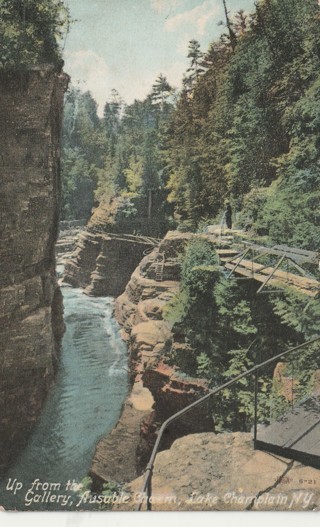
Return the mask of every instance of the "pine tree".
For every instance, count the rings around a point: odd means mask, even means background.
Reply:
[[[226,25],[228,30],[229,36],[230,45],[233,53],[235,49],[237,44],[237,38],[233,28],[233,25],[229,17],[229,12],[227,8],[226,1],[227,0],[222,0],[226,19]]]
[[[106,102],[104,109],[103,121],[105,128],[108,144],[108,152],[113,158],[115,154],[115,149],[120,129],[121,123],[121,115],[124,109],[124,102],[117,90],[113,89],[111,92],[110,100]]]
[[[188,52],[187,58],[191,59],[190,63],[190,67],[187,69],[188,75],[185,80],[185,84],[189,83],[191,87],[196,83],[201,75],[206,71],[203,60],[204,54],[200,49],[200,45],[198,41],[194,39],[189,41]]]
[[[156,80],[152,87],[151,99],[153,104],[159,106],[162,112],[164,110],[164,106],[169,97],[173,90],[168,82],[166,77],[161,73]]]

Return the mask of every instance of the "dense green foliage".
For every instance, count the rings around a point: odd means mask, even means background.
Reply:
[[[222,208],[225,199],[229,197],[236,209],[241,210],[241,224],[248,228],[254,227],[258,233],[269,235],[271,240],[316,249],[320,242],[319,191],[319,91],[320,76],[319,71],[319,7],[316,0],[264,0],[259,3],[255,13],[249,18],[240,13],[234,23],[234,34],[237,40],[235,51],[231,54],[229,45],[213,44],[203,60],[204,70],[193,85],[192,93],[185,88],[181,94],[167,134],[168,164],[170,169],[169,198],[174,204],[176,212],[191,225],[197,225],[201,218],[214,218]]]
[[[169,100],[171,89],[164,76],[160,75],[153,86],[151,94],[143,101],[135,101],[131,106],[125,106],[119,94],[114,89],[105,106],[103,118],[98,118],[96,105],[89,92],[84,94],[73,88],[66,97],[63,138],[64,149],[63,154],[63,218],[71,218],[88,217],[91,209],[95,202],[108,202],[117,195],[122,204],[122,217],[129,219],[139,219],[157,223],[159,230],[158,234],[163,234],[165,230],[161,222],[165,223],[169,213],[169,207],[166,201],[166,191],[167,176],[161,159],[162,143],[161,134],[173,108]]]
[[[221,216],[225,200],[230,200],[234,210],[239,213],[238,225],[270,238],[270,242],[284,243],[317,250],[320,240],[319,191],[320,141],[319,111],[320,103],[320,18],[318,2],[314,0],[259,0],[252,15],[240,11],[228,20],[227,32],[204,53],[196,40],[190,40],[188,52],[189,66],[184,77],[182,92],[172,97],[172,90],[164,76],[158,76],[147,99],[124,107],[116,91],[105,107],[104,117],[99,124],[104,136],[100,143],[102,155],[96,165],[98,169],[91,177],[96,197],[100,201],[120,194],[128,200],[128,213],[138,216],[150,216],[150,202],[163,218],[173,214],[183,230],[195,230],[204,221],[214,221]]]
[[[184,349],[175,353],[172,361],[188,374],[195,374],[208,376],[214,381],[221,380],[221,372],[225,370],[228,362],[228,351],[235,347],[241,349],[248,346],[257,330],[253,324],[249,306],[247,300],[240,300],[240,295],[234,282],[226,280],[221,274],[217,265],[217,257],[211,244],[205,240],[199,239],[189,243],[182,266],[182,275],[180,291],[177,295],[168,305],[166,311],[166,317],[173,327],[173,331],[177,336],[182,335],[189,348],[190,352],[186,354]]]
[[[175,342],[183,342],[185,346],[174,346],[169,360],[186,375],[205,377],[209,379],[212,386],[217,386],[288,348],[316,336],[319,332],[319,300],[309,299],[291,290],[271,295],[256,295],[256,284],[248,282],[244,283],[226,279],[217,265],[217,258],[212,245],[207,240],[199,238],[188,245],[182,264],[182,274],[180,291],[165,308],[165,317],[172,327]],[[217,421],[217,428],[247,430],[252,426],[254,409],[253,399],[254,387],[254,376],[248,376],[223,392],[215,400],[215,414]],[[290,399],[286,399],[272,377],[276,362],[261,372],[259,380],[259,418],[261,422],[266,422],[287,410],[291,403]],[[288,359],[287,376],[292,376],[292,363],[294,365],[295,398],[310,393],[315,371],[320,368],[320,361],[317,345],[303,350]]]
[[[77,219],[88,218],[94,203],[94,191],[96,187],[98,178],[98,170],[103,167],[106,143],[102,124],[97,114],[97,105],[89,92],[82,93],[78,90],[71,88],[66,95],[65,102],[62,141],[63,145],[62,160],[62,219]]]
[[[62,40],[68,30],[70,20],[67,8],[62,0],[0,0],[0,69],[9,69],[27,68],[45,63],[49,63],[61,67],[62,63],[61,56],[61,46]]]
[[[165,219],[168,208],[166,201],[167,192],[165,188],[167,180],[161,157],[162,145],[162,133],[173,106],[167,101],[170,96],[171,88],[165,78],[161,74],[153,86],[151,94],[143,101],[135,101],[131,106],[122,106],[115,101],[111,104],[106,105],[104,115],[104,125],[108,146],[104,160],[104,165],[98,174],[98,184],[96,192],[96,197],[101,200],[117,195],[125,199],[127,204],[127,215],[138,218],[153,220],[156,218],[160,220]]]

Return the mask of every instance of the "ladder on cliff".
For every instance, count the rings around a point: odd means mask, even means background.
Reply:
[[[156,279],[157,282],[161,282],[163,281],[164,267],[164,256],[159,254],[158,257],[158,258],[160,257],[161,258],[157,260],[155,273]]]

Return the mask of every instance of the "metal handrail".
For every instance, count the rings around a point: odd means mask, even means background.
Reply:
[[[154,247],[158,246],[162,240],[161,238],[156,238],[148,236],[143,235],[126,233],[120,232],[119,233],[115,232],[109,232],[104,230],[103,228],[99,229],[99,224],[92,227],[85,225],[82,230],[91,233],[103,234],[111,238],[116,238],[123,241],[140,241],[153,246]]]
[[[231,386],[243,378],[251,374],[255,374],[255,424],[254,439],[256,439],[257,396],[257,380],[258,382],[257,372],[261,369],[277,360],[286,356],[302,348],[312,344],[320,340],[320,336],[317,337],[283,352],[253,367],[220,386],[212,390],[206,395],[178,412],[167,419],[162,425],[159,431],[157,439],[155,444],[145,472],[145,476],[143,486],[140,493],[144,494],[147,493],[147,510],[151,510],[151,502],[150,500],[152,492],[152,476],[155,459],[164,432],[169,425],[196,407],[202,404],[210,398],[225,389]],[[138,505],[137,510],[140,511],[144,500]]]

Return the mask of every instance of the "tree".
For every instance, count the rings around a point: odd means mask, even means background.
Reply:
[[[111,92],[110,100],[106,102],[104,109],[104,114],[103,118],[108,146],[108,154],[113,158],[115,154],[116,144],[120,129],[121,123],[121,117],[124,107],[124,102],[122,98],[117,90],[113,89]]]
[[[191,59],[190,66],[187,70],[188,74],[189,72],[188,78],[191,86],[195,84],[198,80],[200,76],[205,72],[205,69],[203,61],[204,54],[200,51],[200,45],[198,41],[194,39],[189,41],[188,52],[187,58]]]
[[[151,99],[154,105],[159,105],[162,112],[163,112],[165,103],[173,90],[168,82],[166,77],[160,74],[156,80],[152,87]]]
[[[237,44],[237,38],[233,28],[232,22],[230,21],[229,14],[226,3],[226,0],[222,0],[225,14],[226,20],[226,25],[228,30],[229,36],[230,45],[232,49],[232,51],[235,51],[235,48]]]
[[[163,146],[162,134],[168,120],[172,106],[168,98],[171,88],[164,76],[160,75],[155,84],[153,92],[154,99],[150,93],[143,101],[135,100],[133,104],[127,106],[118,113],[118,107],[111,114],[112,106],[109,102],[106,108],[109,113],[104,115],[103,124],[105,128],[107,124],[107,114],[109,118],[109,127],[106,132],[107,144],[110,144],[110,137],[114,138],[114,150],[107,149],[103,168],[98,170],[98,187],[94,195],[103,201],[105,196],[111,197],[112,192],[114,197],[125,200],[126,210],[130,211],[131,217],[138,216],[140,223],[141,218],[150,219],[159,218],[159,232],[162,232],[161,221],[165,219],[166,214],[165,165],[166,161],[159,151]],[[116,116],[116,126],[112,127],[112,116]]]
[[[117,90],[113,89],[111,92],[111,97],[106,103],[104,109],[104,119],[106,130],[108,135],[112,135],[112,134],[116,135],[119,129],[120,123],[120,119],[122,111],[124,106],[124,102]]]
[[[233,24],[233,28],[236,38],[238,39],[244,36],[249,29],[250,25],[250,21],[252,24],[252,18],[250,18],[248,14],[244,12],[244,10],[240,9],[234,16]]]
[[[95,184],[94,178],[92,176],[92,170],[85,158],[78,150],[64,147],[62,163],[62,219],[85,219],[89,218],[93,204],[93,195]]]
[[[103,127],[97,114],[97,105],[90,92],[83,93],[71,86],[65,99],[63,129],[62,134],[63,139],[62,160],[61,164],[63,196],[62,209],[62,219],[83,218],[88,218],[94,203],[94,194],[101,171],[105,164],[105,158],[108,146]]]
[[[0,30],[1,40],[0,67],[8,69],[24,68],[45,63],[52,63],[60,70],[63,63],[61,55],[61,44],[65,35],[68,31],[70,22],[69,12],[62,0],[0,0]]]

